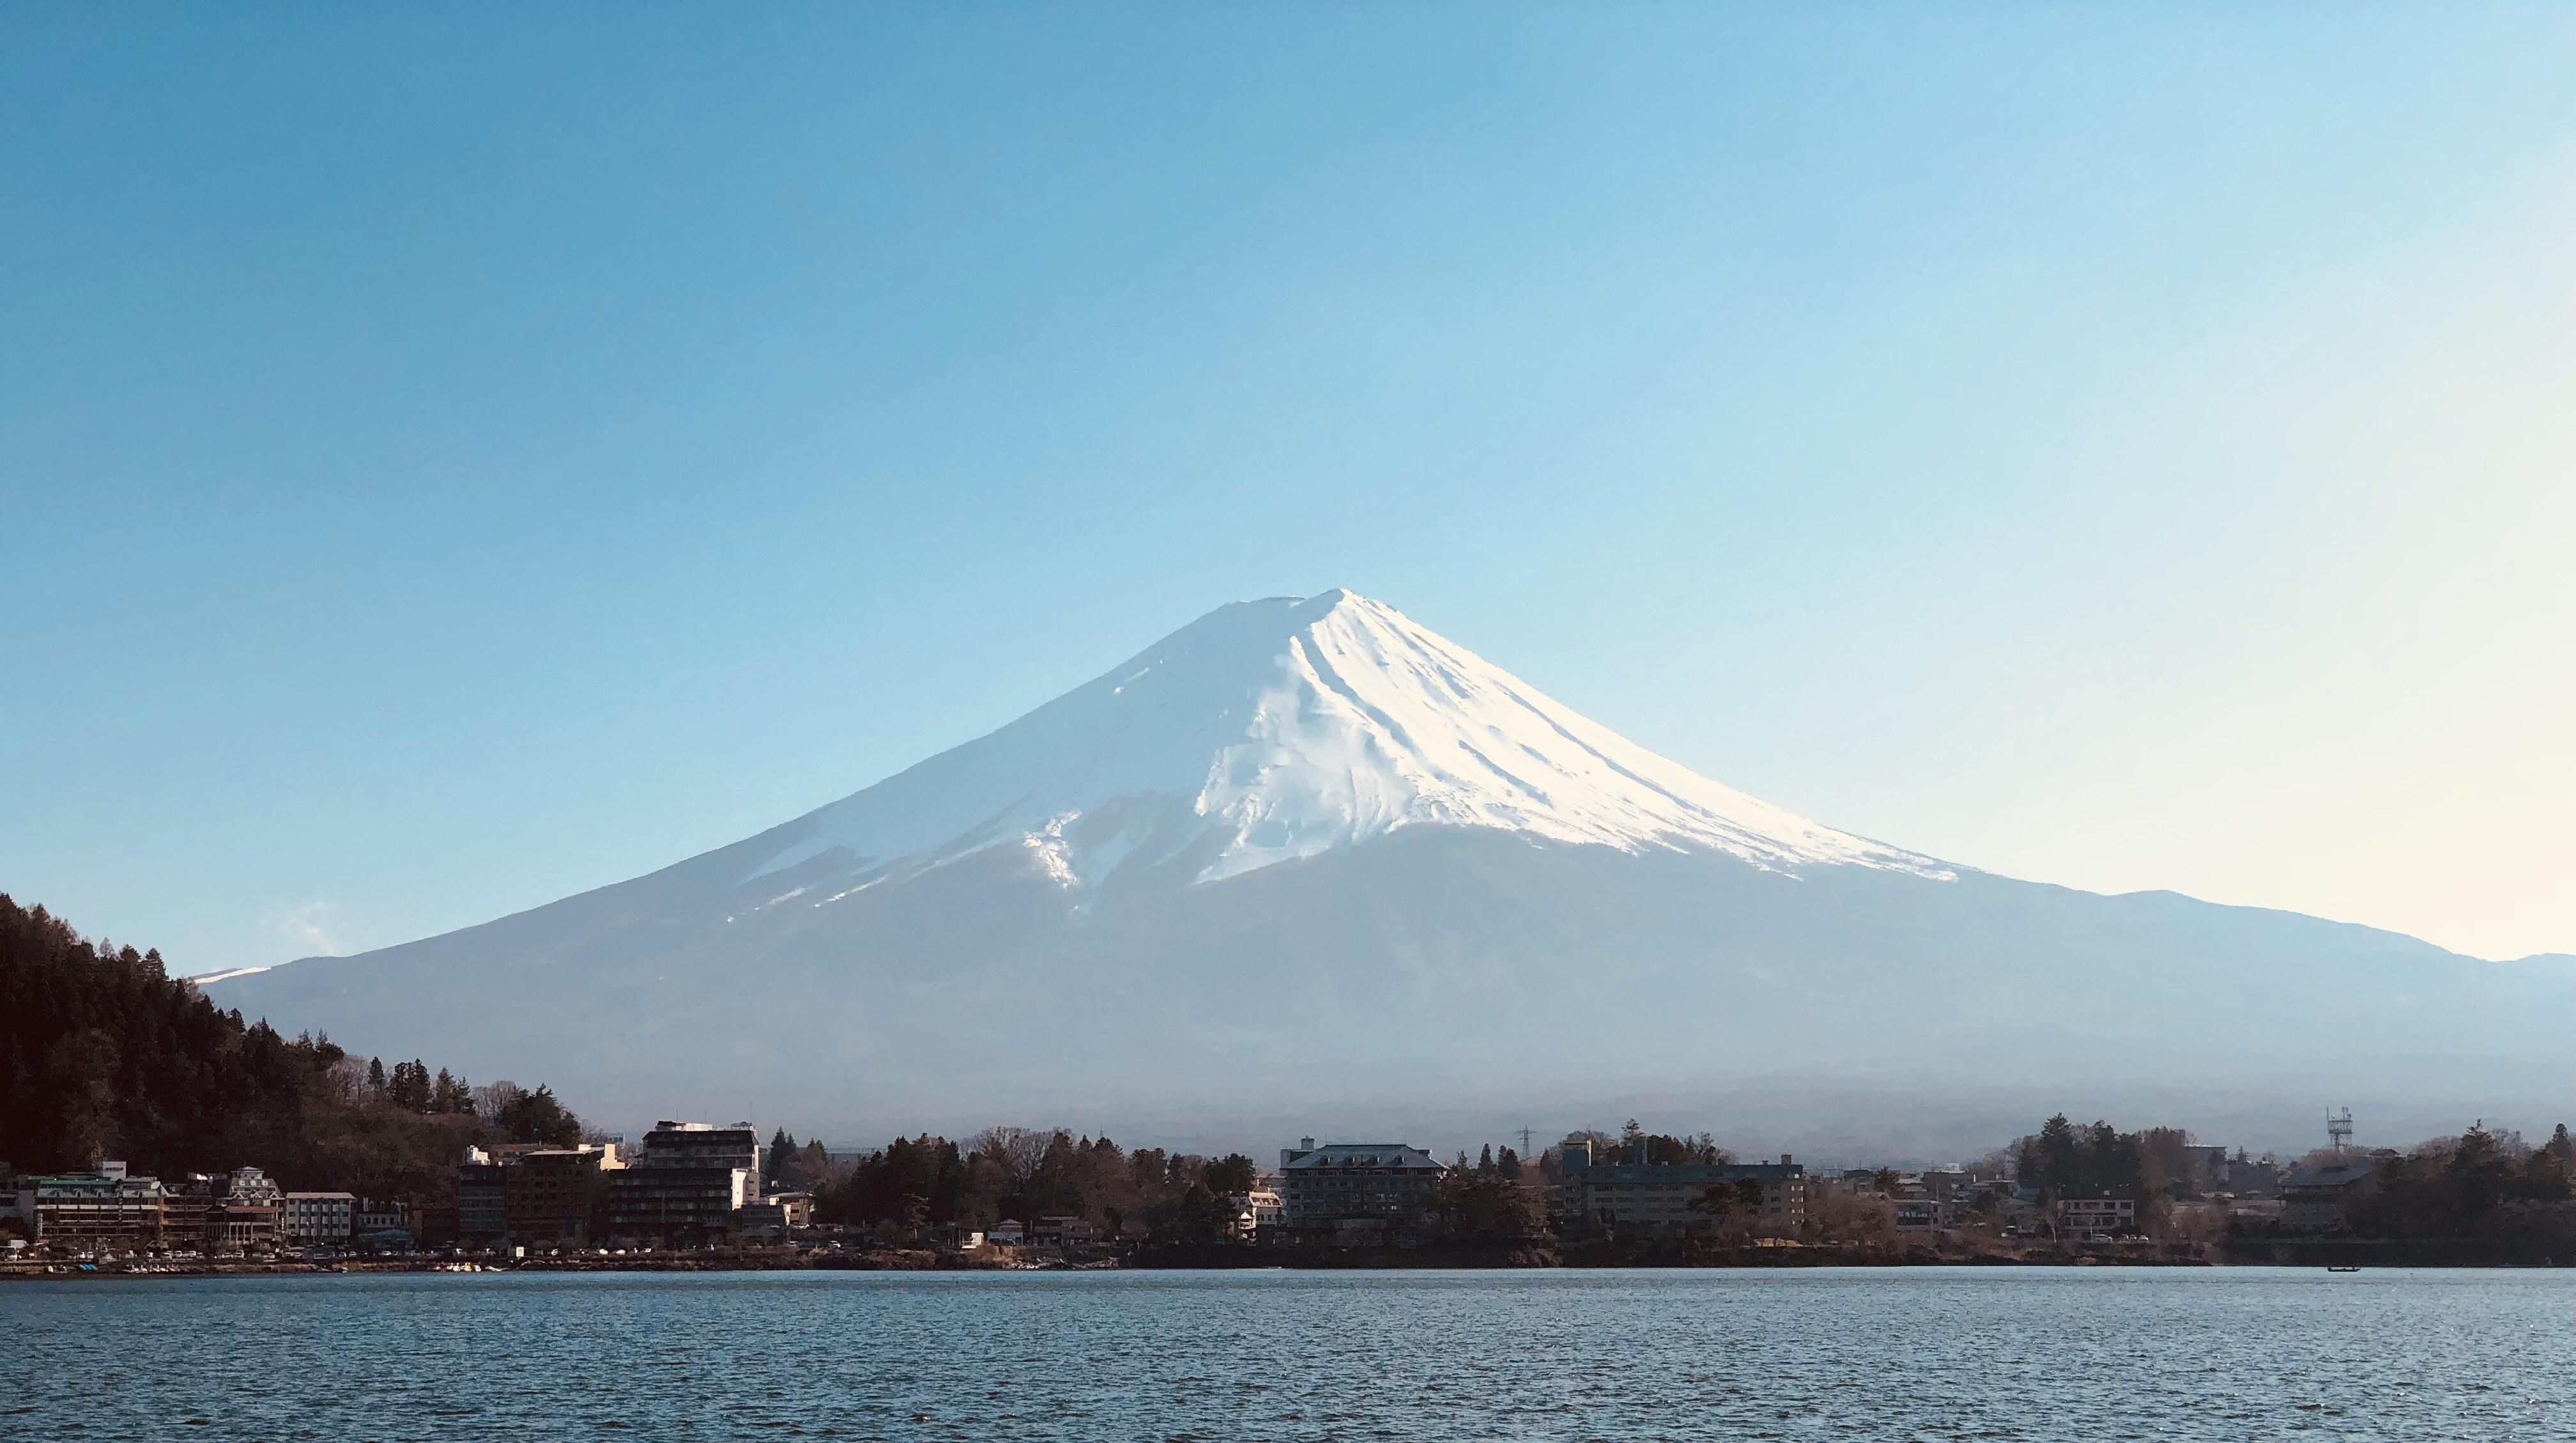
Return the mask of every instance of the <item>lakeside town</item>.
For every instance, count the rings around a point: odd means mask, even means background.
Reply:
[[[1298,1140],[1265,1169],[1240,1154],[1209,1160],[1039,1129],[991,1128],[963,1146],[929,1136],[854,1155],[735,1125],[664,1119],[640,1137],[470,1145],[428,1200],[287,1188],[258,1164],[163,1180],[106,1160],[85,1171],[15,1177],[0,1209],[1,1269],[22,1274],[353,1268],[874,1267],[1777,1265],[1835,1262],[2199,1263],[2418,1259],[2444,1238],[2452,1261],[2565,1262],[2576,1253],[2526,1254],[2566,1225],[2573,1146],[2563,1126],[2540,1148],[2481,1128],[2404,1153],[2353,1147],[2345,1113],[2329,1121],[2329,1145],[2294,1162],[2190,1140],[2170,1128],[2130,1134],[2051,1119],[2036,1133],[1979,1160],[1948,1167],[1811,1169],[1792,1158],[1739,1162],[1703,1135],[1577,1133],[1527,1159],[1507,1145],[1447,1161],[1408,1143]],[[2484,1205],[2484,1235],[2418,1215],[2404,1238],[2389,1230],[2435,1195]]]
[[[992,1127],[962,1141],[922,1134],[859,1150],[728,1124],[665,1119],[633,1139],[591,1128],[545,1085],[473,1084],[448,1068],[356,1056],[321,1036],[287,1036],[214,1006],[152,953],[83,939],[58,917],[0,899],[0,1273],[322,1268],[1692,1266],[1947,1263],[2563,1264],[2576,1259],[2576,1146],[2563,1124],[2540,1144],[2481,1123],[2404,1149],[2359,1147],[2348,1111],[2328,1120],[2321,1147],[2293,1158],[2200,1140],[2178,1127],[2121,1128],[2057,1116],[1980,1157],[1937,1167],[1814,1167],[1793,1157],[1739,1159],[1707,1132],[1577,1131],[1544,1146],[1531,1133],[1444,1159],[1411,1142],[1303,1137],[1268,1161],[1176,1153],[1048,1128]]]

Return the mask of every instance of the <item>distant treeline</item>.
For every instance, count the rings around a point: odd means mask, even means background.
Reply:
[[[2532,1149],[2517,1134],[2492,1132],[2476,1124],[2460,1137],[2438,1139],[2380,1163],[2375,1186],[2353,1209],[2352,1230],[2360,1236],[2427,1239],[2492,1239],[2546,1247],[2557,1258],[2576,1256],[2576,1187],[2576,1142],[2561,1123],[2547,1143]]]
[[[542,1087],[532,1093],[505,1083],[477,1089],[443,1068],[433,1075],[422,1063],[355,1059],[323,1037],[286,1038],[265,1024],[217,1008],[190,983],[170,977],[159,953],[85,940],[66,922],[0,894],[0,1173],[72,1170],[119,1158],[134,1171],[164,1177],[258,1165],[291,1189],[337,1190],[431,1204],[453,1199],[453,1164],[464,1146],[502,1140],[577,1141],[581,1124]]]
[[[907,1232],[938,1224],[982,1229],[1006,1218],[1029,1221],[1048,1216],[1081,1216],[1107,1232],[1138,1231],[1164,1236],[1214,1239],[1229,1218],[1223,1200],[1253,1187],[1255,1166],[1240,1153],[1217,1159],[1147,1148],[1127,1153],[1109,1138],[1076,1137],[1065,1132],[996,1126],[962,1143],[928,1135],[898,1140],[863,1156],[833,1160],[818,1141],[800,1146],[783,1128],[772,1138],[766,1164],[772,1186],[813,1192],[818,1222],[886,1226]]]
[[[1003,1219],[1082,1217],[1104,1232],[1171,1246],[1209,1244],[1223,1237],[1236,1214],[1226,1201],[1253,1189],[1257,1166],[1240,1153],[1217,1158],[1144,1147],[1128,1152],[1107,1137],[1093,1138],[1059,1130],[995,1127],[961,1143],[929,1135],[895,1141],[860,1157],[833,1159],[818,1141],[801,1145],[782,1128],[771,1139],[767,1163],[771,1186],[813,1192],[818,1222],[882,1228],[899,1235],[942,1224],[981,1230]],[[1511,1241],[1539,1236],[1548,1225],[1543,1194],[1524,1186],[1519,1161],[1505,1148],[1500,1163],[1491,1155],[1453,1169],[1433,1205],[1433,1218],[1452,1235]]]

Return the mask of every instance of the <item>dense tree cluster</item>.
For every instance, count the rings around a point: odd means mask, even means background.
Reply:
[[[159,953],[84,940],[64,921],[0,895],[0,1172],[78,1170],[110,1157],[164,1178],[255,1164],[292,1189],[337,1190],[430,1203],[453,1200],[453,1163],[465,1146],[514,1138],[553,1141],[579,1137],[579,1127],[543,1087],[500,1123],[478,1113],[478,1096],[461,1078],[414,1063],[360,1063],[324,1037],[284,1037],[266,1025],[217,1008],[190,984],[169,976]],[[484,1094],[519,1091],[500,1083]]]
[[[2145,1142],[2140,1134],[2122,1133],[2105,1121],[2077,1127],[2062,1113],[2049,1118],[2039,1133],[2019,1142],[2018,1175],[2021,1183],[2038,1187],[2042,1201],[2112,1192],[2143,1198],[2149,1189]]]
[[[1711,1134],[1703,1132],[1694,1137],[1647,1132],[1636,1119],[1631,1118],[1616,1137],[1600,1131],[1580,1131],[1569,1135],[1569,1140],[1589,1141],[1595,1162],[1629,1162],[1635,1158],[1637,1149],[1642,1145],[1649,1165],[1716,1165],[1734,1162],[1734,1154],[1716,1145]]]
[[[388,1076],[378,1059],[372,1059],[369,1066],[369,1086],[381,1089],[384,1097],[394,1105],[418,1115],[446,1115],[473,1114],[476,1110],[472,1091],[462,1078],[452,1076],[447,1069],[441,1068],[433,1079],[420,1061],[397,1062]]]
[[[0,895],[0,1156],[22,1168],[81,1167],[103,1156],[127,1155],[143,1165],[208,1166],[238,1119],[297,1110],[309,1079],[338,1059],[315,1045],[289,1042],[268,1028],[217,1011],[186,984],[169,979],[159,953],[86,941],[41,907],[28,911]]]
[[[1472,1166],[1462,1153],[1441,1182],[1428,1209],[1430,1221],[1445,1238],[1469,1243],[1535,1246],[1552,1237],[1555,1227],[1550,1190],[1540,1186],[1536,1172],[1525,1168],[1516,1152],[1507,1146],[1497,1152],[1488,1144]]]
[[[928,1135],[898,1139],[863,1156],[834,1159],[817,1143],[800,1144],[782,1128],[771,1138],[766,1168],[772,1185],[812,1191],[819,1220],[908,1233],[939,1223],[983,1229],[1005,1219],[1081,1216],[1105,1234],[1176,1241],[1213,1241],[1233,1216],[1226,1199],[1251,1190],[1255,1165],[1241,1154],[1214,1159],[1153,1149],[1123,1150],[1109,1138],[1078,1137],[1066,1131],[997,1127],[962,1143]]]
[[[900,1238],[940,1224],[983,1229],[1005,1219],[1082,1217],[1104,1235],[1166,1246],[1201,1246],[1225,1240],[1238,1213],[1229,1200],[1251,1192],[1257,1181],[1256,1164],[1242,1153],[1213,1158],[1148,1148],[1125,1151],[1113,1141],[1053,1129],[991,1128],[962,1143],[935,1136],[900,1138],[863,1156],[834,1159],[817,1143],[800,1144],[783,1127],[771,1136],[765,1169],[771,1185],[815,1192],[819,1221],[859,1226]],[[1538,1169],[1526,1166],[1510,1148],[1488,1149],[1472,1164],[1462,1153],[1429,1204],[1429,1221],[1441,1237],[1514,1246],[1536,1242],[1551,1234],[1550,1192]]]
[[[573,1146],[583,1141],[585,1133],[580,1119],[562,1104],[545,1084],[529,1092],[506,1080],[479,1091],[483,1112],[508,1142]]]
[[[2576,1173],[2576,1145],[2562,1123],[2548,1143],[2534,1150],[2515,1133],[2494,1133],[2477,1124],[2457,1139],[2445,1138],[2421,1145],[2410,1154],[2380,1160],[2373,1185],[2357,1203],[2351,1220],[2354,1230],[2365,1235],[2407,1238],[2503,1238],[2562,1235],[2576,1242],[2576,1207],[2571,1207],[2571,1173]]]
[[[2305,1158],[2306,1164],[2367,1163],[2367,1175],[2352,1186],[2341,1230],[2362,1238],[2409,1240],[2492,1240],[2553,1258],[2576,1252],[2576,1142],[2562,1123],[2543,1146],[2532,1148],[2517,1134],[2472,1126],[2464,1135],[2427,1141],[2407,1153],[2347,1154],[2320,1151]],[[2043,1201],[2112,1191],[2136,1198],[2140,1227],[2152,1235],[2167,1235],[2177,1199],[2186,1192],[2185,1133],[2168,1127],[2124,1133],[2104,1122],[2075,1126],[2061,1113],[2012,1148],[2020,1183],[2036,1186]],[[2284,1236],[2281,1224],[2258,1217],[2239,1217],[2229,1224],[2240,1236]]]

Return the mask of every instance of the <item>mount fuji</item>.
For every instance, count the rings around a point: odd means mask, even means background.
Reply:
[[[203,980],[217,1001],[369,1051],[548,1081],[589,1111],[615,1117],[759,1113],[838,1137],[1027,1119],[1256,1150],[1276,1137],[1353,1127],[1445,1142],[1651,1116],[1747,1145],[1930,1158],[1990,1146],[2060,1109],[2264,1144],[2299,1145],[2328,1106],[2349,1104],[2393,1138],[2456,1130],[2474,1115],[2537,1123],[2568,1094],[2570,958],[2491,964],[2384,931],[2152,892],[2110,897],[2006,879],[1837,830],[1737,792],[1628,741],[1379,602],[1335,591],[1226,605],[1010,725],[766,832],[646,875],[482,925],[371,953]]]

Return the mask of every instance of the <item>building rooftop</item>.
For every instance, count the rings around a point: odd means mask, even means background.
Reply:
[[[2300,1166],[2282,1179],[2280,1185],[2285,1188],[2340,1188],[2360,1181],[2378,1170],[2379,1160],[2374,1158],[2363,1158],[2330,1164]]]
[[[1802,1164],[1663,1164],[1597,1163],[1585,1168],[1569,1168],[1565,1173],[1568,1182],[1580,1180],[1593,1185],[1615,1185],[1625,1183],[1704,1184],[1753,1181],[1760,1182],[1781,1182],[1803,1179],[1806,1171]]]
[[[1285,1163],[1290,1170],[1312,1170],[1342,1168],[1392,1169],[1406,1171],[1445,1172],[1446,1168],[1425,1150],[1398,1143],[1346,1143],[1318,1146]]]

